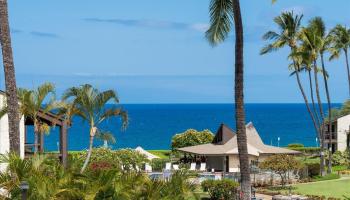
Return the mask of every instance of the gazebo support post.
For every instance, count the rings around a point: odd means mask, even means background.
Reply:
[[[60,160],[62,164],[66,169],[67,166],[67,160],[68,156],[67,145],[67,123],[65,120],[62,124],[62,126],[60,128]]]

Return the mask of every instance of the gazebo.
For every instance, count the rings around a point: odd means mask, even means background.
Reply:
[[[40,121],[41,121],[52,127],[53,126],[58,126],[60,130],[59,131],[59,156],[61,163],[65,166],[67,166],[67,158],[68,154],[67,147],[67,135],[68,123],[66,120],[59,116],[51,112],[43,113],[45,112],[39,112],[39,117]],[[29,156],[31,153],[31,151],[26,151],[28,150],[35,146],[37,144],[28,143],[27,140],[27,126],[33,126],[34,124],[32,119],[25,116],[24,117],[25,119],[24,124],[25,122],[24,140],[25,152],[25,156]],[[44,153],[44,134],[40,134],[39,137],[38,135],[39,139],[38,149],[40,153]]]

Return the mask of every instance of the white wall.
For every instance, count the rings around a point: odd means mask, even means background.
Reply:
[[[350,115],[347,115],[340,118],[338,118],[337,123],[337,149],[340,151],[345,151],[347,147],[347,131],[349,131],[350,123]]]
[[[6,154],[8,151],[9,153],[9,145],[10,147],[9,140],[9,133],[8,118],[7,114],[1,118],[0,121],[0,154]],[[24,142],[25,142],[24,138],[25,126],[24,121],[24,117],[22,117],[20,123],[20,154],[23,159],[24,157]],[[5,104],[5,98],[3,94],[0,94],[0,107],[3,107]],[[0,167],[1,169],[1,165]]]

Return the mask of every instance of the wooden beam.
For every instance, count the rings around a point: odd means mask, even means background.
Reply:
[[[61,127],[60,125],[60,159],[62,164],[66,169],[67,165],[68,154],[67,141],[67,123],[65,120],[62,125]]]

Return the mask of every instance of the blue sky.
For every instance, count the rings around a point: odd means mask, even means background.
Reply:
[[[10,17],[16,72],[19,86],[32,88],[46,81],[56,83],[58,94],[68,87],[85,83],[91,83],[102,89],[112,88],[117,90],[123,103],[227,103],[233,101],[233,74],[234,46],[233,35],[223,44],[214,48],[209,45],[203,36],[208,24],[208,0],[93,0],[62,0],[58,1],[36,0],[34,1],[9,1]],[[243,14],[245,33],[245,98],[248,103],[274,103],[303,102],[294,79],[289,76],[287,56],[288,51],[284,50],[267,56],[259,56],[259,50],[265,44],[260,38],[266,31],[275,28],[271,20],[282,11],[291,10],[305,15],[304,23],[313,16],[322,16],[330,28],[338,23],[350,24],[350,15],[347,14],[350,2],[346,0],[338,0],[336,4],[331,1],[307,0],[280,1],[272,5],[270,0],[243,0],[241,5]],[[347,83],[343,56],[340,60],[327,64],[329,70],[331,91],[333,102],[343,102],[347,97]],[[2,89],[5,81],[0,79]]]

